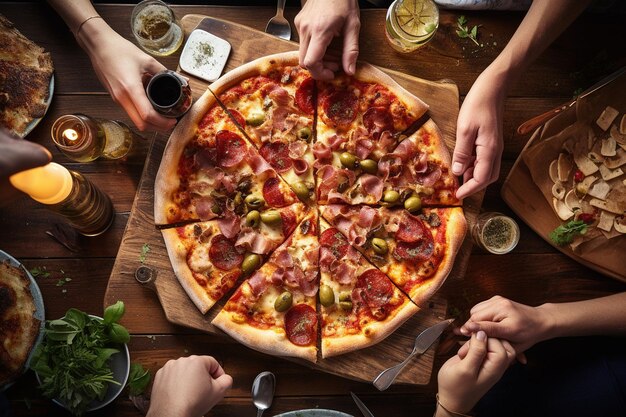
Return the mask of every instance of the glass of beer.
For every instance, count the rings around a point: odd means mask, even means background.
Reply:
[[[519,241],[520,235],[519,227],[513,219],[498,212],[487,212],[479,215],[472,229],[472,236],[474,241],[478,246],[487,251],[494,254],[505,254],[513,250]]]
[[[150,54],[157,56],[166,56],[172,54],[182,45],[184,37],[182,28],[173,11],[168,5],[159,0],[143,0],[135,6],[132,13],[131,20],[131,29],[140,47]]]
[[[412,52],[424,46],[435,34],[439,24],[439,12],[436,4],[431,0],[395,0],[389,8],[386,16],[385,35],[392,48],[399,52],[407,53]]]

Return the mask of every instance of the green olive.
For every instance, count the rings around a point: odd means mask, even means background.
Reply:
[[[353,305],[351,301],[340,301],[339,304],[340,308],[344,310],[348,311],[352,310]]]
[[[300,129],[299,128],[297,135],[300,140],[304,140],[305,142],[309,142],[311,139],[312,132],[310,128],[308,127],[304,127]]]
[[[340,161],[343,166],[351,170],[356,169],[357,165],[357,157],[348,152],[343,152],[340,156]]]
[[[371,159],[367,159],[360,161],[359,166],[363,171],[369,174],[376,174],[378,171],[378,165],[376,161]]]
[[[241,265],[242,272],[246,275],[250,274],[260,266],[261,262],[261,256],[257,254],[251,253],[246,255]]]
[[[217,204],[213,204],[211,208],[211,211],[215,214],[221,214],[223,210],[222,210],[221,206]]]
[[[305,201],[309,199],[310,195],[310,191],[306,183],[302,182],[297,182],[291,185],[295,193],[300,200]]]
[[[281,214],[279,212],[272,210],[260,213],[260,220],[264,223],[268,225],[275,225],[279,224],[282,220]]]
[[[339,301],[351,301],[351,293],[347,291],[346,291],[339,293]]]
[[[241,192],[237,192],[233,200],[235,206],[239,206],[243,201]]]
[[[276,298],[274,305],[275,310],[278,312],[284,312],[288,310],[292,305],[293,300],[292,295],[289,291],[285,291]]]
[[[244,200],[247,206],[254,209],[257,209],[263,206],[265,203],[264,199],[261,197],[253,194],[249,194]]]
[[[258,226],[260,222],[260,213],[256,210],[251,210],[246,216],[246,226],[253,227],[253,228]]]
[[[386,190],[383,196],[383,201],[386,203],[393,204],[397,203],[400,199],[400,195],[397,191],[393,190]]]
[[[330,286],[326,285],[321,285],[319,289],[319,299],[321,304],[325,307],[329,307],[334,304],[335,300],[335,297],[333,289]]]
[[[249,126],[257,127],[264,123],[265,119],[265,114],[261,112],[254,112],[249,115],[246,119],[246,124],[251,125]]]
[[[388,250],[388,246],[386,241],[384,239],[378,238],[373,238],[371,241],[371,246],[375,253],[379,255],[383,255],[387,254]]]
[[[413,196],[408,198],[404,201],[404,205],[405,209],[411,213],[413,213],[417,212],[421,209],[422,205],[421,198],[417,196]]]

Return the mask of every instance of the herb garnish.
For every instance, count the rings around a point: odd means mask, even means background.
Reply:
[[[581,220],[573,220],[565,224],[559,226],[553,230],[550,234],[550,238],[555,244],[559,246],[563,246],[572,243],[575,237],[579,235],[583,235],[587,232],[588,224]]]
[[[130,338],[128,331],[121,325],[117,323],[124,313],[124,303],[119,301],[105,309],[103,319],[92,317],[85,313],[76,309],[69,309],[61,319],[46,321],[44,339],[35,351],[30,366],[41,378],[41,388],[45,396],[58,399],[75,415],[81,416],[93,399],[103,400],[110,384],[119,384],[115,379],[108,363],[111,356],[119,351],[119,346],[128,342]]]
[[[150,252],[151,248],[149,244],[145,243],[144,243],[141,249],[141,252],[139,257],[139,261],[143,264],[145,263],[147,255]]]
[[[150,382],[151,376],[149,370],[144,369],[142,365],[138,363],[133,363],[130,368],[130,372],[127,385],[129,389],[129,394],[132,396],[137,396],[142,394]]]
[[[474,42],[477,46],[481,46],[477,40],[478,33],[478,29],[481,25],[475,26],[474,25],[470,31],[469,27],[465,24],[467,23],[467,18],[462,14],[457,21],[457,26],[458,28],[456,32],[460,38],[468,38]]]
[[[50,275],[50,273],[45,266],[41,267],[35,267],[29,271],[34,278],[40,278],[38,277],[44,278],[48,278]]]

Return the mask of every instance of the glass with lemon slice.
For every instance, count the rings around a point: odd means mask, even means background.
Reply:
[[[439,12],[435,3],[431,0],[395,0],[389,8],[387,13],[385,30],[386,36],[389,42],[394,49],[400,52],[412,52],[424,46],[435,34],[439,24]]]

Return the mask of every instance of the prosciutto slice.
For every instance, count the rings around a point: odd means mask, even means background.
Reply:
[[[239,233],[240,229],[241,221],[239,217],[234,212],[230,211],[226,211],[225,215],[217,220],[218,226],[221,232],[226,238],[231,239],[235,237]]]
[[[241,228],[241,232],[234,246],[241,246],[252,253],[261,254],[268,254],[275,246],[275,242],[274,242],[255,230],[249,227]]]

